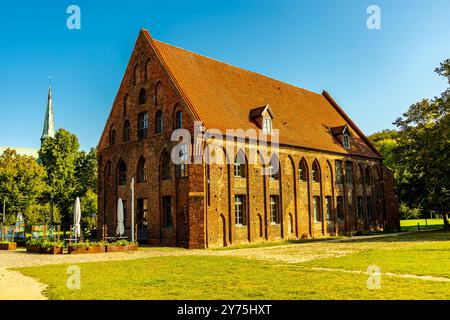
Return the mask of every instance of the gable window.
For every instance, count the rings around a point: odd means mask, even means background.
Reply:
[[[313,181],[316,182],[320,182],[321,177],[320,176],[320,171],[319,166],[317,161],[316,160],[313,164],[312,169]]]
[[[352,185],[353,183],[353,166],[352,162],[348,161],[346,163],[346,178],[347,184]]]
[[[336,183],[339,184],[343,184],[343,174],[342,165],[342,161],[336,160],[335,163],[336,179]]]
[[[267,134],[273,133],[272,132],[272,119],[268,117],[264,117],[263,120],[263,132]]]
[[[113,126],[112,128],[111,126],[109,138],[110,142],[109,140],[111,146],[114,145],[115,145],[116,141],[116,131]]]
[[[234,166],[234,176],[242,178],[245,177],[246,166],[245,163],[245,157],[241,151],[237,154],[237,155],[235,159]]]
[[[177,111],[175,117],[175,129],[179,129],[182,128],[182,113],[181,111]]]
[[[137,173],[137,180],[139,183],[146,182],[147,178],[146,162],[144,158],[142,157],[141,157],[138,162]]]
[[[164,196],[162,197],[163,213],[163,226],[167,228],[172,226],[172,209],[173,211],[172,204],[172,196]]]
[[[143,139],[148,137],[148,115],[145,111],[145,113],[140,113],[138,116],[138,136],[139,140]]]
[[[246,225],[246,209],[245,211],[246,205],[245,196],[243,195],[236,195],[235,198],[235,221],[236,225]]]
[[[141,88],[139,95],[139,105],[142,105],[146,103],[147,99],[146,90],[143,88]]]
[[[118,168],[118,185],[124,185],[126,184],[127,176],[127,168],[125,162],[122,160],[121,159]]]
[[[157,134],[162,132],[163,130],[163,114],[161,110],[158,110],[155,116],[155,133]]]
[[[305,159],[303,159],[300,161],[299,168],[299,180],[305,182],[307,181],[307,167]]]
[[[281,219],[280,220],[279,203],[279,197],[276,195],[271,195],[270,198],[270,222],[273,224],[279,224]]]
[[[321,213],[320,196],[314,196],[313,199],[313,207],[314,221],[317,222],[321,222],[322,220]]]
[[[130,140],[130,123],[127,119],[124,123],[123,132],[123,141],[125,142],[129,142]]]

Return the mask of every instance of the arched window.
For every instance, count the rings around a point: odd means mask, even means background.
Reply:
[[[364,174],[362,166],[359,163],[358,168],[359,168],[358,172],[359,170],[358,178],[358,182],[361,184],[363,184],[364,180]]]
[[[141,157],[138,162],[137,171],[137,182],[141,183],[147,181],[147,173],[146,162],[144,158],[142,157]]]
[[[237,155],[234,162],[234,176],[236,177],[240,177],[242,178],[246,176],[246,163],[245,156],[242,150],[240,150]]]
[[[273,154],[270,160],[269,167],[268,166],[269,172],[269,178],[276,180],[278,180],[280,175],[280,162],[278,156],[275,154]]]
[[[300,161],[299,166],[299,180],[305,182],[307,181],[308,174],[307,171],[307,164],[305,159],[304,158]]]
[[[124,161],[122,160],[119,161],[118,170],[118,185],[125,185],[127,180],[127,167]]]
[[[179,129],[182,128],[182,113],[181,111],[177,111],[175,115],[175,129]]]
[[[130,140],[130,124],[129,120],[127,120],[124,122],[123,133],[123,142],[129,142]]]
[[[368,167],[366,167],[364,179],[365,179],[365,183],[366,185],[370,185],[371,183],[371,177],[370,168]]]
[[[163,130],[163,114],[161,110],[159,110],[156,112],[155,119],[155,133],[161,133]]]
[[[167,180],[171,179],[171,160],[169,155],[166,151],[163,155],[161,162],[161,179],[163,180]]]
[[[133,85],[137,85],[135,84],[139,83],[139,73],[138,66],[137,63],[133,70]]]
[[[109,141],[110,145],[115,145],[116,141],[116,131],[114,127],[112,125],[110,129]]]
[[[318,162],[316,161],[318,160],[314,161],[312,168],[313,182],[320,182],[321,178],[320,168]]]
[[[138,116],[138,139],[140,140],[144,139],[148,137],[148,116],[147,112],[143,112],[145,113],[140,113]]]
[[[146,90],[143,88],[141,88],[139,95],[139,105],[142,105],[146,103],[147,99]]]
[[[123,105],[123,115],[126,116],[128,111],[129,99],[129,97],[127,93],[124,98]]]

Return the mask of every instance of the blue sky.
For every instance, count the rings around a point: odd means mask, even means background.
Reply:
[[[39,147],[45,109],[49,74],[53,79],[53,93],[56,128],[63,127],[78,135],[82,149],[89,149],[97,144],[140,28],[148,28],[154,38],[317,92],[327,90],[366,134],[392,127],[392,122],[413,103],[423,98],[438,95],[446,86],[446,82],[432,71],[440,62],[450,57],[450,0],[421,1],[391,0],[302,1],[296,0],[233,0],[151,1],[54,0],[50,1],[9,1],[0,3],[0,146],[18,146]],[[67,6],[75,4],[81,8],[81,30],[70,30],[66,28]],[[367,6],[377,4],[381,10],[381,30],[369,30],[366,26]]]

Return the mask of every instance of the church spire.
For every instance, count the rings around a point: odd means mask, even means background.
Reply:
[[[51,80],[51,76],[50,79],[48,94],[48,99],[45,117],[44,121],[43,134],[42,132],[41,142],[41,144],[43,140],[48,137],[52,137],[53,138],[55,133],[54,130],[54,119],[53,114],[52,99]]]

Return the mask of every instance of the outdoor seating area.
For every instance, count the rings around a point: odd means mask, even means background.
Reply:
[[[19,213],[15,226],[0,226],[1,241],[0,242],[0,250],[14,250],[25,247],[27,253],[44,254],[83,254],[132,251],[138,250],[138,243],[133,241],[128,241],[128,236],[124,236],[123,211],[123,205],[119,199],[117,214],[118,214],[118,225],[114,236],[110,236],[106,225],[102,226],[102,235],[101,239],[84,239],[80,224],[81,218],[81,212],[80,199],[77,197],[74,207],[74,218],[73,225],[70,225],[69,230],[61,230],[61,225],[45,225],[31,226],[27,228],[23,222],[23,218]],[[137,239],[136,231],[133,239]],[[137,227],[133,230],[137,231]]]

